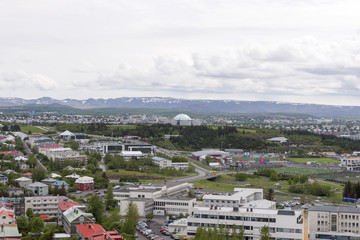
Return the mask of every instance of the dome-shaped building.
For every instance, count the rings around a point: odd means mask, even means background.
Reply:
[[[175,116],[174,119],[174,120],[179,121],[191,121],[191,119],[188,115],[184,114],[179,114]]]

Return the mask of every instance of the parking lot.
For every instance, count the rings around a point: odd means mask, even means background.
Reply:
[[[163,239],[168,240],[172,240],[174,239],[169,236],[165,236],[164,234],[160,233],[160,231],[162,227],[166,222],[166,218],[163,216],[155,216],[151,222],[147,222],[148,226],[148,229],[150,229],[155,233],[153,234],[158,235],[158,238],[153,238],[157,240]],[[138,236],[137,239],[141,240],[145,240],[150,239],[143,235],[142,235],[140,231],[137,231]]]

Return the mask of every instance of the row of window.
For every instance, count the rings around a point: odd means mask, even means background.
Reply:
[[[359,223],[341,222],[341,226],[344,227],[342,226],[347,227],[359,227]]]
[[[220,203],[231,203],[235,204],[238,202],[236,201],[222,200],[207,200],[204,202],[210,202],[215,203],[213,202]]]
[[[270,222],[275,223],[276,221],[276,219],[274,218],[270,218],[252,217],[238,216],[220,215],[201,214],[194,214],[195,219],[196,218],[213,219],[222,219],[231,220],[244,221],[263,222]]]
[[[165,202],[155,201],[155,206],[163,206],[167,205],[180,206],[187,206],[190,204],[183,202]]]
[[[359,215],[350,215],[342,214],[341,217],[341,219],[348,219],[351,220],[349,219],[355,220],[359,220]]]

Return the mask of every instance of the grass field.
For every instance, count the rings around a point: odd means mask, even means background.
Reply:
[[[302,163],[312,162],[321,163],[327,163],[331,164],[331,163],[335,164],[339,164],[340,162],[340,161],[330,158],[324,157],[320,157],[322,158],[290,158],[287,160],[293,161],[291,162]]]
[[[305,168],[286,167],[284,167],[282,168],[275,168],[273,169],[279,173],[286,173],[295,175],[299,175],[303,174],[308,175],[315,175],[323,173],[329,173],[333,171],[321,169]]]
[[[37,127],[31,126],[22,126],[21,129],[21,131],[27,134],[29,133],[30,130],[31,132],[32,133],[44,133],[48,132]]]
[[[241,187],[241,185],[228,184],[224,183],[214,182],[203,179],[201,180],[192,182],[193,183],[195,188],[203,187],[205,189],[218,191],[233,192],[234,188],[239,187]]]

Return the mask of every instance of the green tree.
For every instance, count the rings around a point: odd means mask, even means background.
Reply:
[[[100,224],[102,223],[103,219],[104,209],[104,205],[102,201],[98,195],[94,195],[91,197],[88,207],[89,205],[89,212],[92,213],[95,218],[97,223]]]
[[[126,213],[122,231],[130,238],[134,239],[134,235],[136,231],[136,225],[140,217],[138,211],[136,204],[131,201],[128,205],[127,213]]]
[[[273,201],[274,197],[274,191],[271,187],[270,190],[269,188],[265,196],[265,200],[266,199],[270,201]]]
[[[269,231],[269,227],[265,225],[262,228],[261,226],[260,233],[260,240],[270,240],[271,238],[270,232]]]
[[[105,198],[105,205],[107,209],[112,209],[116,206],[117,202],[114,198],[113,189],[111,184],[108,184],[107,192]]]
[[[273,181],[278,181],[279,179],[278,174],[276,172],[272,172],[270,176],[270,180]]]
[[[301,182],[299,183],[303,183],[302,184],[307,182],[308,180],[308,176],[303,174],[302,176],[301,174],[299,181]]]
[[[33,154],[30,154],[27,162],[33,169],[37,164],[37,159],[35,155],[35,154],[31,153]]]
[[[152,220],[154,217],[155,216],[151,213],[150,213],[145,216],[147,221],[148,222],[152,221]]]
[[[26,211],[26,217],[27,215],[29,219],[31,219],[35,216],[34,215],[32,208],[28,208]]]
[[[244,226],[240,226],[239,232],[238,232],[237,236],[237,240],[245,240],[245,233]]]
[[[38,181],[40,181],[46,178],[46,174],[45,170],[41,167],[39,167],[41,166],[37,167],[33,169],[32,178],[35,182]]]
[[[111,154],[107,153],[106,154],[104,157],[104,163],[107,164],[111,162],[113,158]]]
[[[41,235],[42,236],[38,239],[41,240],[55,240],[54,236],[54,232],[55,231],[52,230],[48,231]]]
[[[21,216],[20,216],[16,218],[16,222],[18,226],[19,231],[20,233],[24,232],[28,232],[29,230],[29,226],[28,221],[24,215],[23,215]],[[30,207],[29,209],[31,209]]]
[[[29,224],[30,226],[30,232],[35,233],[41,233],[44,227],[44,221],[39,217],[34,217],[30,220]]]
[[[75,141],[74,142],[73,140],[69,142],[69,145],[71,149],[76,151],[77,150],[79,149],[79,143]]]

